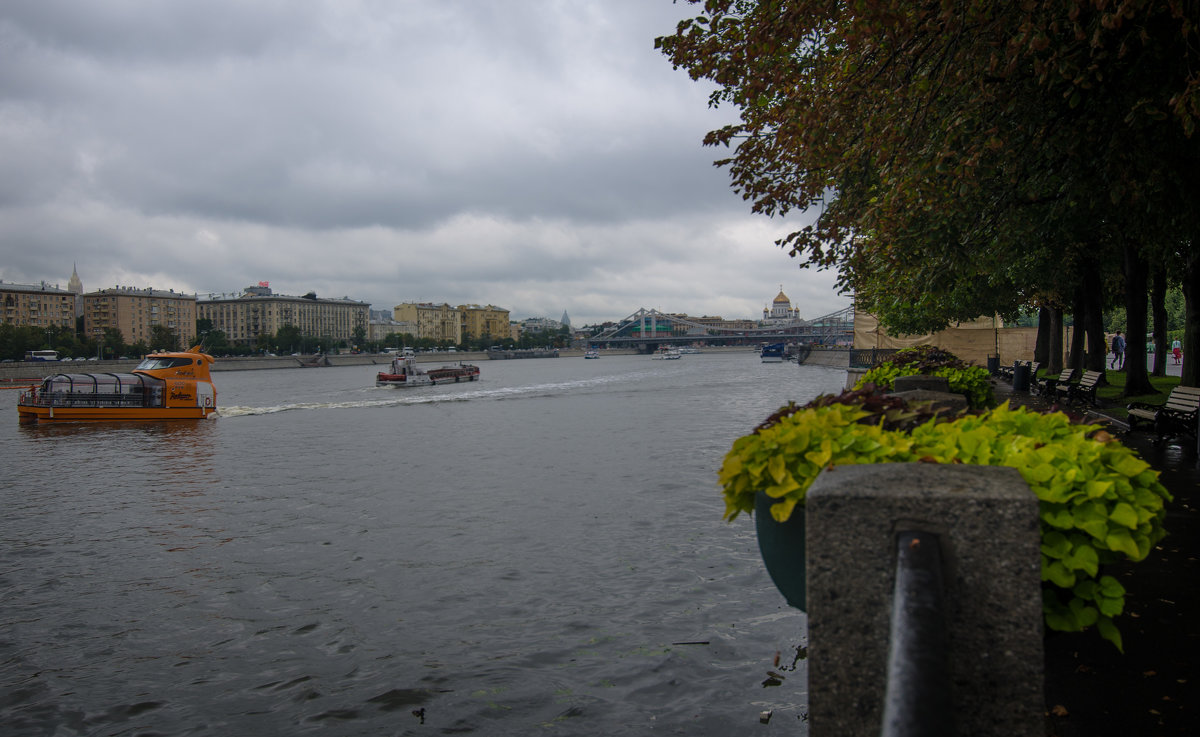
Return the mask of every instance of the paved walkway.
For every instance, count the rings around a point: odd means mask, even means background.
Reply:
[[[1170,376],[1179,376],[1183,364],[1176,364],[1172,355],[1168,354],[1166,358],[1166,374]],[[1154,354],[1150,352],[1147,356],[1147,369],[1153,369]]]
[[[1081,737],[1097,735],[1200,735],[1200,652],[1200,491],[1200,465],[1193,440],[1178,444],[1155,444],[1149,432],[1129,432],[1123,423],[1109,423],[1115,435],[1160,471],[1160,478],[1175,499],[1168,506],[1165,524],[1168,535],[1143,562],[1112,565],[1111,572],[1127,589],[1126,612],[1116,620],[1124,638],[1124,655],[1093,632],[1079,634],[1049,633],[1046,639],[1046,672],[1047,734],[1056,737]],[[997,383],[997,399],[1040,409],[1050,408],[1046,401],[1025,392],[1015,392],[1001,379]],[[1091,414],[1092,422],[1106,419],[1098,414]],[[1168,372],[1180,369],[1168,360]]]

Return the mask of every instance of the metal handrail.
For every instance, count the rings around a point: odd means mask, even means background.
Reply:
[[[867,348],[869,349],[852,349],[850,352],[850,368],[863,368],[870,369],[894,355],[900,349]]]
[[[946,621],[940,541],[937,535],[922,531],[901,531],[897,538],[896,574],[893,597],[886,688],[880,737],[949,737],[954,734],[946,637]]]

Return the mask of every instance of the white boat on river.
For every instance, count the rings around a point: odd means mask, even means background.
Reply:
[[[475,365],[462,363],[426,370],[418,368],[413,357],[408,355],[394,357],[388,371],[377,373],[375,386],[400,386],[405,387],[433,385],[477,380],[481,370]]]

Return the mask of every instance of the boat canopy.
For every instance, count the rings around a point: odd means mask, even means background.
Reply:
[[[164,382],[160,379],[150,376],[128,373],[102,373],[100,374],[57,374],[45,379],[42,386],[42,393],[57,392],[75,394],[148,394],[162,387]]]

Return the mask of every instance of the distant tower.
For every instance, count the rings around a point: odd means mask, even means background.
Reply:
[[[84,292],[82,284],[77,272],[75,264],[73,262],[73,271],[68,283],[68,291],[75,294],[77,297],[75,304],[75,314],[76,318],[80,317],[83,313],[83,307],[82,296]]]
[[[570,327],[570,319],[565,309],[560,322],[564,327]]]

